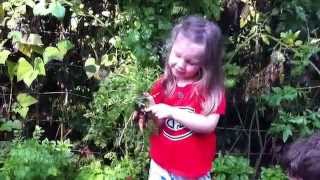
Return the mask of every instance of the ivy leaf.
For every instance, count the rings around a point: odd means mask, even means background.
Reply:
[[[26,116],[29,110],[29,107],[23,107],[19,105],[13,109],[13,111],[19,114],[20,114],[21,117],[26,118]]]
[[[59,19],[63,19],[63,18],[65,15],[65,10],[64,6],[63,6],[59,3],[61,2],[55,1],[51,3],[50,3],[49,7],[50,11],[51,12],[53,16],[57,17]]]
[[[67,40],[61,40],[63,41],[59,41],[57,44],[57,47],[59,50],[61,54],[61,56],[64,56],[70,49],[74,48],[74,46],[71,41]]]
[[[33,45],[42,46],[43,44],[42,39],[41,41],[41,36],[38,34],[32,33],[31,32],[25,42],[22,42],[29,45]]]
[[[3,50],[1,51],[0,52],[0,64],[5,64],[6,61],[11,52],[7,50]]]
[[[26,56],[30,58],[33,51],[33,50],[32,46],[27,44],[19,43],[18,46],[19,51],[25,55]]]
[[[46,75],[44,62],[43,62],[42,58],[38,57],[36,57],[34,61],[34,70],[38,72],[39,75]]]
[[[50,61],[53,60],[53,59],[62,61],[63,57],[60,52],[56,47],[52,47],[51,46],[47,47],[44,51],[43,56],[44,64],[46,64]]]
[[[38,72],[33,70],[33,68],[31,64],[23,58],[20,58],[18,62],[17,73],[17,81],[19,81],[23,80],[27,86],[30,86],[34,80],[35,80],[38,75]]]
[[[33,68],[31,64],[22,57],[18,60],[17,73],[17,81],[20,81],[24,79],[24,77],[29,76],[30,73],[33,72]]]
[[[33,97],[25,93],[20,93],[19,95],[18,93],[17,99],[18,103],[23,107],[28,107],[38,102],[37,99],[36,99]]]
[[[26,74],[23,80],[28,87],[30,87],[30,86],[35,79],[37,78],[38,74],[38,72],[36,71],[31,71],[30,73]]]
[[[98,65],[96,65],[95,60],[94,58],[88,58],[85,63],[85,70],[88,77],[89,78],[93,77],[99,70],[100,66]]]

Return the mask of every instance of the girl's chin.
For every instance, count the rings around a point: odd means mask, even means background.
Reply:
[[[196,79],[195,78],[191,78],[179,75],[177,76],[175,76],[176,81],[179,82],[189,82],[187,83],[192,82],[196,81]]]
[[[176,80],[189,81],[195,78],[191,77],[187,76],[184,72],[181,72],[174,70],[173,69],[172,73]]]
[[[177,79],[181,80],[186,79],[184,75],[180,73],[173,73],[173,74],[175,78],[175,79],[179,80]]]

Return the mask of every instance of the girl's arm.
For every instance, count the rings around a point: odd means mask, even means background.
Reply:
[[[183,124],[184,126],[193,131],[201,133],[208,133],[214,131],[218,123],[218,122],[220,115],[218,114],[211,114],[207,116],[195,113],[192,113],[176,107],[167,105],[165,104],[157,104],[150,106],[147,110],[147,111],[151,111],[159,120],[167,119],[168,118],[172,118],[177,121]]]

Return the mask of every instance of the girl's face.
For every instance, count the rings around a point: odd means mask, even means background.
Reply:
[[[177,83],[187,83],[195,81],[199,78],[198,74],[200,70],[201,66],[201,59],[204,55],[205,49],[204,45],[198,44],[193,42],[186,37],[181,34],[178,34],[173,44],[171,52],[169,56],[168,63],[169,68],[177,81]]]

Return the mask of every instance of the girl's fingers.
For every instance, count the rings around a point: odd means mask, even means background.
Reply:
[[[135,121],[137,121],[139,117],[138,113],[139,114],[137,111],[134,111],[132,117],[134,118],[131,118]]]
[[[144,118],[139,118],[139,122],[138,123],[140,131],[143,132],[144,124]]]
[[[148,107],[144,110],[147,112],[153,112],[154,107],[153,109],[154,105],[152,105]]]
[[[144,95],[142,96],[146,97],[149,102],[149,105],[154,105],[155,103],[153,96],[152,96],[148,93],[146,92],[142,94]]]

